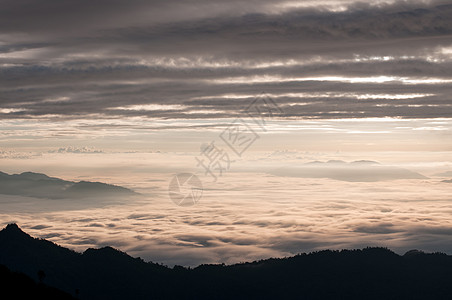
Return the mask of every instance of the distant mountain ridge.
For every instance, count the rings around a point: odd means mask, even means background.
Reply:
[[[298,165],[294,164],[272,170],[269,173],[273,175],[306,178],[326,178],[343,181],[354,182],[371,182],[402,179],[428,179],[427,177],[419,173],[411,171],[407,169],[392,166],[384,165],[374,161],[366,160],[347,162],[340,160],[330,160],[325,162],[319,161],[314,161]]]
[[[145,262],[139,258],[134,258],[114,248],[89,249],[82,253],[78,253],[45,240],[33,238],[24,232],[15,224],[10,224],[0,232],[0,263],[14,271],[19,271],[35,278],[38,270],[43,270],[46,275],[44,283],[72,294],[79,292],[78,299],[452,299],[452,256],[439,253],[429,254],[416,250],[412,250],[401,256],[385,248],[367,248],[360,250],[322,251],[285,258],[264,260],[227,266],[223,265],[201,265],[193,269],[177,266],[170,268],[158,264]]]
[[[124,196],[137,194],[135,192],[129,189],[122,187],[99,182],[90,182],[86,181],[74,182],[48,176],[44,174],[31,172],[26,172],[19,174],[14,174],[10,175],[0,171],[0,194],[11,195],[29,196],[30,197],[55,199],[62,198],[82,197],[117,196]]]

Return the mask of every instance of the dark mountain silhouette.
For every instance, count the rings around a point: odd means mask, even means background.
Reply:
[[[172,268],[134,258],[114,248],[89,249],[81,254],[59,246],[49,241],[34,238],[23,232],[16,224],[10,224],[0,232],[0,263],[15,271],[20,271],[37,280],[45,272],[44,283],[75,295],[77,289],[79,299],[452,299],[452,256],[439,253],[429,254],[416,250],[410,251],[401,256],[385,248],[366,248],[361,250],[321,251],[308,254],[300,254],[290,258],[270,259],[232,265],[201,265],[193,269],[176,266]]]
[[[129,189],[123,187],[97,182],[89,182],[85,181],[77,182],[68,181],[48,176],[40,173],[26,172],[18,174],[9,175],[0,171],[0,194],[11,195],[28,196],[38,198],[56,199],[77,197],[78,198],[105,196],[128,196],[136,194],[136,193]]]

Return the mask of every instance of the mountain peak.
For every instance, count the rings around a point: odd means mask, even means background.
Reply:
[[[8,237],[15,236],[28,236],[29,238],[29,235],[23,231],[22,230],[16,223],[9,223],[4,229],[0,231],[0,234],[10,236]]]
[[[50,177],[45,174],[41,173],[29,172],[24,172],[18,175],[19,177],[31,180],[44,180],[55,179]]]
[[[6,231],[17,232],[23,232],[20,228],[16,223],[10,223],[2,230]]]

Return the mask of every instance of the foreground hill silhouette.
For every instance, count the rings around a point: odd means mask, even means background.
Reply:
[[[78,253],[41,239],[36,239],[23,232],[16,224],[10,224],[0,232],[0,263],[15,271],[20,271],[37,280],[37,272],[41,270],[45,272],[44,283],[75,295],[77,289],[79,299],[452,299],[452,257],[441,253],[429,254],[418,251],[410,251],[401,256],[385,248],[366,248],[361,250],[323,251],[286,258],[265,260],[228,266],[222,265],[203,265],[190,269],[178,266],[171,268],[134,258],[113,248],[89,249],[82,253]]]

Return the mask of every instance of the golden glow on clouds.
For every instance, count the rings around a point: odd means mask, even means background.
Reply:
[[[56,129],[53,120],[0,120],[0,145],[4,145],[0,150],[16,151],[12,156],[42,155],[56,149],[73,146],[78,148],[91,147],[107,152],[147,151],[151,149],[163,151],[198,151],[201,144],[214,140],[235,118],[224,119],[220,122],[214,118],[192,120],[188,119],[150,119],[146,117],[135,117],[120,119],[96,119],[93,115],[92,119],[60,121]],[[262,135],[255,147],[271,151],[277,145],[285,145],[290,148],[317,151],[369,151],[373,150],[388,151],[395,149],[406,151],[452,151],[450,140],[452,133],[452,122],[447,119],[357,118],[355,119],[276,120],[267,122],[267,133]],[[251,120],[247,120],[253,130],[260,130]],[[348,136],[350,132],[361,132],[352,138]],[[369,143],[375,143],[371,148],[365,145]],[[120,138],[124,143],[116,143]],[[380,134],[376,137],[377,132],[387,132]]]

